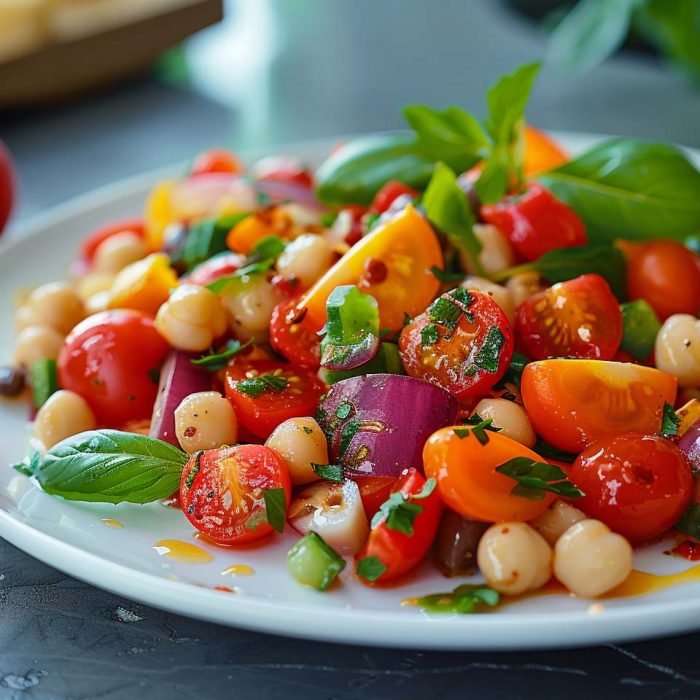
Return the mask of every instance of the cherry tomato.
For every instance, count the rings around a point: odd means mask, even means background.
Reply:
[[[311,371],[278,362],[261,360],[249,362],[235,363],[226,370],[226,396],[232,403],[239,420],[248,430],[259,438],[266,439],[278,425],[289,418],[314,415],[319,400],[325,389],[325,385]],[[241,381],[263,378],[256,383],[241,386]]]
[[[190,175],[195,176],[212,173],[241,173],[244,169],[242,162],[236,155],[229,151],[224,149],[210,149],[202,152],[195,158],[192,164]]]
[[[331,292],[339,285],[354,284],[364,293],[372,295],[378,301],[381,326],[397,332],[402,326],[405,314],[413,316],[421,312],[437,294],[440,283],[430,271],[432,266],[443,267],[442,251],[431,225],[410,205],[386,223],[378,226],[355,245],[302,296],[297,307],[297,317],[304,317],[312,330],[319,331],[326,321],[326,302]]]
[[[546,492],[541,500],[515,495],[511,492],[518,483],[509,477],[497,472],[495,468],[514,458],[522,457],[541,462],[542,458],[520,443],[499,433],[487,432],[488,441],[484,445],[465,425],[440,429],[430,437],[423,450],[425,475],[436,479],[440,496],[447,506],[467,518],[488,522],[509,521],[527,521],[543,513],[554,499],[554,495]]]
[[[371,519],[374,514],[378,511],[380,507],[389,497],[392,491],[397,491],[397,478],[393,477],[375,476],[350,476],[349,478],[354,481],[358,486],[363,506],[367,517]]]
[[[317,333],[306,326],[303,319],[296,323],[291,322],[298,300],[298,296],[282,302],[275,307],[271,315],[269,329],[269,342],[273,349],[298,366],[311,370],[317,370],[320,366],[320,339]]]
[[[605,279],[598,274],[587,274],[568,281],[559,283],[530,297],[518,307],[516,317],[516,331],[526,353],[534,359],[545,359],[551,357],[570,357],[608,360],[614,357],[621,342],[623,331],[622,314],[617,300]]]
[[[378,191],[374,198],[370,207],[370,211],[376,214],[381,214],[387,211],[395,200],[400,196],[407,195],[414,199],[420,194],[418,191],[408,186],[397,180],[390,180]]]
[[[600,520],[634,544],[643,542],[663,534],[676,523],[690,501],[693,493],[693,482],[690,463],[684,453],[670,441],[656,435],[646,435],[639,433],[627,433],[596,440],[576,459],[569,471],[569,479],[585,493],[584,497],[576,500],[576,505],[590,517]]]
[[[2,232],[9,218],[13,208],[16,187],[15,182],[14,167],[9,152],[1,140],[0,142],[0,233]]]
[[[519,256],[526,261],[536,260],[545,253],[555,249],[582,246],[588,242],[584,224],[573,210],[555,197],[539,183],[530,182],[524,193],[505,197],[500,203],[481,206],[481,215],[484,220],[500,229],[507,237]]]
[[[236,253],[224,253],[215,256],[196,266],[187,277],[187,282],[198,285],[205,286],[222,277],[232,274],[244,265],[244,258]]]
[[[258,445],[237,445],[203,451],[191,456],[184,469],[182,475],[179,494],[183,512],[191,523],[199,530],[215,541],[224,544],[242,544],[255,541],[270,534],[274,530],[268,521],[264,494],[266,490],[284,489],[285,513],[291,498],[291,484],[289,474],[282,458],[271,449]]]
[[[362,560],[368,558],[376,558],[384,569],[372,582],[383,583],[393,580],[416,566],[424,558],[436,536],[442,510],[442,505],[436,490],[424,497],[419,497],[426,484],[425,478],[414,468],[405,471],[399,479],[393,492],[403,494],[405,501],[421,506],[422,510],[416,514],[410,526],[411,534],[402,529],[395,529],[389,526],[386,515],[373,523],[368,540],[362,550],[356,556],[358,567],[358,574],[364,583],[369,580],[362,576]]]
[[[513,352],[513,334],[507,318],[498,304],[487,294],[480,291],[458,288],[443,295],[404,328],[399,339],[399,349],[403,365],[409,375],[441,386],[461,401],[483,395],[499,380],[509,366]]]
[[[529,178],[562,165],[570,160],[568,153],[557,143],[541,131],[531,126],[527,125],[524,132],[524,175]]]
[[[657,240],[639,244],[625,242],[620,244],[628,260],[627,273],[627,286],[630,299],[644,299],[649,303],[662,321],[675,313],[685,313],[696,315],[700,309],[700,259],[694,252],[677,242],[669,240]]]
[[[661,426],[664,403],[674,404],[677,390],[677,379],[671,375],[653,368],[633,364],[592,360],[555,359],[529,363],[522,373],[521,388],[523,401],[534,430],[553,446],[571,453],[579,453],[595,440],[627,432],[658,433]]]
[[[100,424],[117,428],[133,420],[150,418],[157,393],[158,371],[170,347],[157,331],[150,316],[134,310],[114,310],[94,314],[77,325],[67,337],[58,359],[59,384],[62,388],[76,392],[88,402]]]
[[[79,250],[79,258],[87,264],[91,263],[98,247],[106,240],[114,235],[127,232],[134,233],[143,238],[145,234],[144,221],[139,218],[133,218],[115,221],[94,230],[82,241]]]
[[[313,177],[310,171],[303,166],[300,162],[292,158],[284,157],[268,157],[257,162],[253,167],[253,174],[257,180],[281,182],[294,184],[309,188],[313,188]]]

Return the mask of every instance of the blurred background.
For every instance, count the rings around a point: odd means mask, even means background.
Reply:
[[[700,0],[583,0],[578,3],[553,0],[69,0],[0,0],[0,137],[12,153],[19,175],[20,198],[15,223],[77,194],[124,177],[186,159],[207,146],[227,146],[243,152],[295,141],[401,127],[400,107],[422,101],[441,108],[452,102],[482,115],[485,89],[500,75],[532,59],[547,59],[531,101],[527,119],[539,128],[620,134],[700,146]]]

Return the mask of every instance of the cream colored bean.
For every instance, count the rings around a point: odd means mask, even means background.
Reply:
[[[226,328],[226,318],[224,310],[215,294],[205,287],[189,284],[184,284],[179,286],[158,310],[155,321],[156,329],[175,348],[190,351],[204,351],[210,347],[214,339],[222,335]]]
[[[329,460],[327,442],[326,437],[316,421],[310,417],[300,417],[286,420],[277,427],[266,441],[266,445],[277,452],[284,460],[287,465],[293,486],[309,483],[319,479],[313,469],[313,464],[327,464]]]
[[[43,325],[43,317],[39,314],[31,307],[25,303],[15,310],[14,323],[17,332],[32,326]]]
[[[105,291],[98,292],[85,301],[85,306],[86,312],[88,316],[104,311],[109,309],[112,301],[112,295],[110,291],[105,290]]]
[[[95,416],[86,401],[79,395],[71,391],[59,390],[50,397],[38,411],[34,425],[34,433],[38,440],[48,449],[67,438],[82,432],[95,429],[96,425]]]
[[[577,508],[566,502],[557,499],[541,516],[530,522],[530,525],[536,529],[547,541],[550,545],[554,546],[563,533],[567,531],[571,526],[578,522],[586,519],[586,515]]]
[[[501,428],[502,434],[528,447],[532,447],[536,440],[536,435],[531,425],[525,409],[520,405],[510,400],[499,398],[487,398],[479,401],[472,414],[477,414],[484,419],[491,418],[495,427]]]
[[[495,283],[485,278],[476,276],[468,276],[460,285],[467,289],[471,288],[479,290],[491,296],[501,308],[504,312],[511,324],[513,324],[515,319],[515,311],[516,307],[514,302],[512,293],[504,286]]]
[[[98,272],[115,274],[127,266],[145,257],[147,251],[142,237],[133,232],[127,231],[111,236],[101,243],[95,251],[93,262],[93,269]]]
[[[65,335],[71,331],[73,327],[85,317],[85,313],[82,302],[76,291],[70,285],[63,283],[51,283],[40,286],[28,296],[27,305],[35,316],[40,325],[49,325]]]
[[[655,359],[657,368],[670,373],[677,377],[680,386],[684,388],[700,388],[700,320],[689,314],[675,314],[668,318],[663,324],[656,338],[655,351]]]
[[[501,593],[513,595],[540,588],[552,577],[552,551],[548,543],[533,529],[525,523],[517,522],[506,522],[491,526],[483,535],[477,550],[477,560],[479,568],[490,586]]]
[[[577,596],[590,598],[599,596],[614,588],[626,580],[632,570],[633,551],[629,542],[622,536],[613,532],[602,522],[595,520],[582,520],[569,528],[557,541],[554,551],[554,572],[558,580]]]
[[[191,454],[201,450],[211,449],[236,443],[238,434],[238,426],[236,414],[230,402],[217,391],[190,393],[179,405],[175,410],[175,429],[178,440],[183,450]]]
[[[274,308],[281,300],[281,295],[273,285],[263,277],[254,278],[239,293],[221,298],[229,316],[230,327],[238,338],[246,340],[254,336],[259,340],[264,338],[268,328],[271,314]]]
[[[298,279],[303,287],[309,287],[325,273],[330,267],[333,253],[330,245],[322,236],[310,233],[300,235],[288,245],[277,259],[276,266],[277,272],[286,277],[293,277]]]
[[[295,202],[288,203],[279,205],[279,210],[288,215],[296,228],[302,231],[308,227],[319,226],[321,222],[321,211],[309,208]]]
[[[18,334],[13,355],[13,360],[15,364],[31,367],[34,362],[47,359],[57,359],[64,342],[64,336],[54,328],[47,326],[29,326]]]
[[[488,224],[474,224],[473,231],[476,238],[480,241],[482,248],[478,258],[485,273],[492,274],[507,269],[515,264],[515,254],[506,236],[495,226]],[[476,273],[477,269],[467,257],[466,263],[467,269],[470,273]]]
[[[534,294],[544,290],[545,288],[538,273],[534,272],[523,272],[512,276],[505,285],[511,293],[516,308]]]
[[[112,273],[106,272],[91,272],[77,282],[77,292],[85,304],[90,298],[96,294],[110,290],[116,276]]]

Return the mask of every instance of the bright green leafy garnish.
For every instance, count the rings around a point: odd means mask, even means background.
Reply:
[[[513,495],[520,496],[536,500],[543,500],[545,490],[569,498],[583,497],[584,493],[567,480],[565,472],[557,466],[537,461],[524,457],[516,457],[497,467],[496,471],[518,482],[512,491]]]
[[[465,421],[466,424],[471,426],[471,430],[479,442],[483,445],[487,444],[489,440],[488,434],[485,431],[500,432],[501,428],[493,426],[493,419],[491,418],[484,419],[478,414],[474,414]]]
[[[439,341],[439,332],[437,327],[434,323],[430,323],[421,329],[421,343],[423,347],[426,347],[435,344]]]
[[[263,490],[263,496],[265,507],[265,516],[267,521],[276,531],[281,533],[284,529],[286,518],[286,505],[285,490],[282,488],[272,488]]]
[[[210,371],[215,372],[228,366],[229,360],[251,344],[252,339],[243,344],[239,340],[231,339],[226,344],[225,348],[215,353],[206,354],[199,358],[191,360],[191,363],[196,366],[205,368]]]
[[[384,522],[389,529],[401,532],[409,536],[413,534],[413,527],[415,519],[423,510],[423,506],[412,501],[425,499],[433,492],[436,486],[435,480],[431,478],[426,481],[420,492],[408,498],[401,492],[393,492],[381,506],[379,510],[372,519],[371,524],[373,528]]]
[[[470,614],[477,612],[479,606],[496,607],[500,600],[500,593],[484,585],[461,584],[451,592],[439,593],[423,596],[416,599],[415,604],[429,612],[438,613],[447,613]]]
[[[358,561],[356,569],[357,575],[371,582],[375,581],[381,577],[387,569],[387,567],[377,556],[369,556],[363,558]]]
[[[281,393],[286,389],[289,383],[288,379],[282,376],[270,373],[266,373],[258,376],[237,382],[235,389],[252,397],[256,398],[267,392]]]
[[[516,351],[514,352],[509,366],[501,379],[494,387],[500,389],[506,388],[506,383],[514,384],[519,390],[523,371],[525,367],[528,363],[528,359],[522,354]],[[509,398],[514,401],[515,397],[511,393],[510,397],[503,394],[501,398]]]
[[[464,272],[444,270],[433,265],[430,269],[430,271],[437,280],[443,283],[449,284],[462,281],[465,277]]]
[[[343,466],[338,464],[312,464],[313,470],[319,478],[331,481],[340,482],[344,481],[344,473]]]
[[[229,232],[238,222],[247,217],[249,213],[241,213],[221,216],[217,218],[208,219],[192,224],[187,231],[182,246],[170,256],[172,264],[180,269],[190,270],[214,256],[227,251],[226,238]]]
[[[639,299],[621,305],[623,324],[623,335],[621,343],[621,347],[628,352],[636,359],[642,361],[646,360],[653,351],[657,335],[661,327],[661,323],[652,307],[645,300]]]
[[[474,358],[474,366],[489,373],[496,373],[498,370],[501,350],[505,342],[505,336],[499,327],[495,326],[491,326],[481,347]]]
[[[284,250],[286,245],[278,236],[272,235],[260,240],[253,248],[253,255],[261,260],[276,259]]]
[[[677,415],[673,406],[667,402],[664,403],[663,411],[662,424],[660,434],[662,437],[669,438],[675,437],[678,433],[680,422],[679,416]]]

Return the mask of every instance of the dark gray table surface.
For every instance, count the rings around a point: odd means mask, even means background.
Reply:
[[[259,0],[230,2],[228,22],[201,35],[186,46],[191,82],[179,85],[145,77],[71,105],[0,116],[0,136],[13,150],[20,172],[22,196],[16,231],[27,218],[88,189],[188,157],[199,148],[219,144],[242,148],[398,126],[400,105],[412,102],[457,103],[481,113],[484,89],[500,74],[543,53],[542,37],[493,0]],[[304,642],[234,630],[194,621],[141,606],[67,577],[0,541],[0,698],[204,698],[208,697],[336,699],[355,698],[560,698],[615,698],[627,695],[642,698],[700,698],[699,635],[589,649],[518,653],[448,653],[396,651]],[[623,56],[579,79],[565,79],[546,66],[536,88],[529,113],[531,121],[545,128],[617,133],[700,146],[700,94],[650,59]],[[138,621],[124,622],[123,610],[136,614]]]

